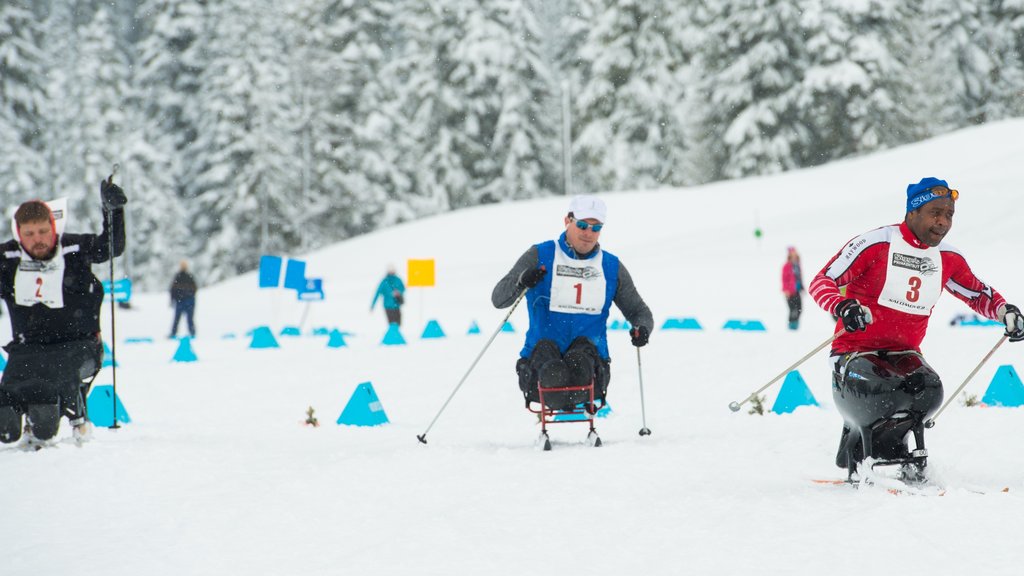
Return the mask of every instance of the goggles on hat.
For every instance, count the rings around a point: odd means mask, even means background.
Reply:
[[[601,232],[604,224],[600,223],[594,224],[589,223],[584,220],[574,219],[576,227],[582,230],[592,229],[595,232]]]
[[[938,198],[949,197],[954,201],[958,200],[959,194],[958,190],[949,188],[941,185],[937,185],[926,189],[924,192],[914,197],[910,202],[911,208],[914,209],[918,208],[926,203]]]

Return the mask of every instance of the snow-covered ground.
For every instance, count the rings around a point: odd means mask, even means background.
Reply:
[[[166,338],[171,314],[165,294],[137,295],[133,311],[118,311],[118,391],[133,421],[119,430],[97,429],[94,441],[79,449],[67,440],[36,454],[0,447],[0,575],[55,574],[304,574],[870,574],[901,570],[937,574],[1019,574],[1019,535],[1024,532],[1024,411],[951,406],[928,436],[932,474],[950,488],[944,497],[893,496],[882,490],[819,486],[808,480],[844,476],[832,463],[842,421],[832,404],[824,352],[799,369],[822,406],[784,415],[751,416],[727,410],[831,334],[832,321],[807,298],[800,331],[788,332],[779,277],[788,244],[801,250],[806,282],[850,236],[902,219],[906,184],[929,175],[946,178],[963,193],[949,241],[964,253],[976,272],[1014,302],[1024,302],[1020,217],[1024,121],[975,128],[898,150],[788,174],[679,190],[605,194],[611,212],[601,244],[624,260],[660,325],[667,317],[696,317],[704,332],[656,331],[642,354],[648,437],[642,438],[637,356],[624,332],[612,332],[611,417],[598,421],[604,448],[587,448],[582,425],[553,427],[553,452],[536,451],[537,420],[523,409],[513,369],[527,321],[523,308],[512,315],[517,334],[500,333],[422,445],[416,442],[505,314],[490,307],[490,289],[529,245],[558,235],[566,198],[474,208],[381,231],[307,255],[307,276],[324,278],[327,300],[312,305],[303,330],[332,326],[351,333],[348,348],[327,349],[325,337],[282,338],[279,350],[250,350],[244,333],[258,325],[298,325],[304,311],[291,292],[258,290],[254,273],[205,289],[199,294],[195,364],[170,363],[177,343]],[[999,338],[999,329],[950,327],[948,320],[967,308],[947,293],[937,306],[923,351],[952,391]],[[403,330],[408,346],[382,347],[383,312],[368,310],[372,295],[389,262],[403,269],[408,258],[436,258],[437,287],[409,290]],[[334,425],[355,386],[371,380],[392,423],[371,429]],[[998,365],[1024,367],[1024,344],[1008,344],[983,368],[967,390],[981,397]],[[767,333],[744,333],[719,329],[728,318],[763,320]],[[449,337],[423,341],[418,336],[427,320],[437,319]],[[323,426],[302,427],[307,406],[314,406]],[[465,334],[474,320],[484,333]],[[111,383],[107,368],[96,384]],[[124,342],[150,336],[153,344]]]

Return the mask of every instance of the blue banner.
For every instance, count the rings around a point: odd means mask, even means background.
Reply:
[[[113,285],[113,295],[115,302],[129,302],[131,297],[132,288],[132,284],[129,278],[123,278],[123,279],[115,281]],[[110,281],[102,281],[102,284],[105,298],[110,296],[111,292]]]
[[[259,272],[259,288],[275,288],[279,286],[280,282],[282,263],[282,258],[278,256],[273,256],[265,255],[260,257]]]

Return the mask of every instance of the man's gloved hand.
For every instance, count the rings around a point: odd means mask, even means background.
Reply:
[[[646,345],[649,341],[650,331],[646,326],[641,326],[634,328],[630,331],[631,341],[634,346],[639,348]]]
[[[1011,304],[1005,304],[1002,316],[1002,320],[1006,327],[1005,332],[1011,342],[1015,342],[1024,341],[1024,317],[1019,308]]]
[[[848,332],[865,331],[868,324],[872,322],[871,312],[867,307],[860,305],[856,299],[846,299],[839,303],[835,310],[836,314],[843,321],[844,329]]]
[[[519,287],[528,289],[537,286],[547,273],[546,269],[543,265],[542,267],[525,270],[520,276],[518,282]]]
[[[126,196],[122,188],[115,184],[106,180],[102,180],[100,186],[102,203],[105,210],[116,210],[124,207],[127,202]]]

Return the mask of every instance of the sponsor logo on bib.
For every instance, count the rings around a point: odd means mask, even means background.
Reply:
[[[927,276],[934,274],[940,269],[930,257],[917,257],[894,252],[892,255],[892,265],[898,267],[915,271]]]
[[[591,266],[578,267],[560,264],[556,266],[556,274],[559,276],[588,279],[600,277],[602,273],[601,269]]]

